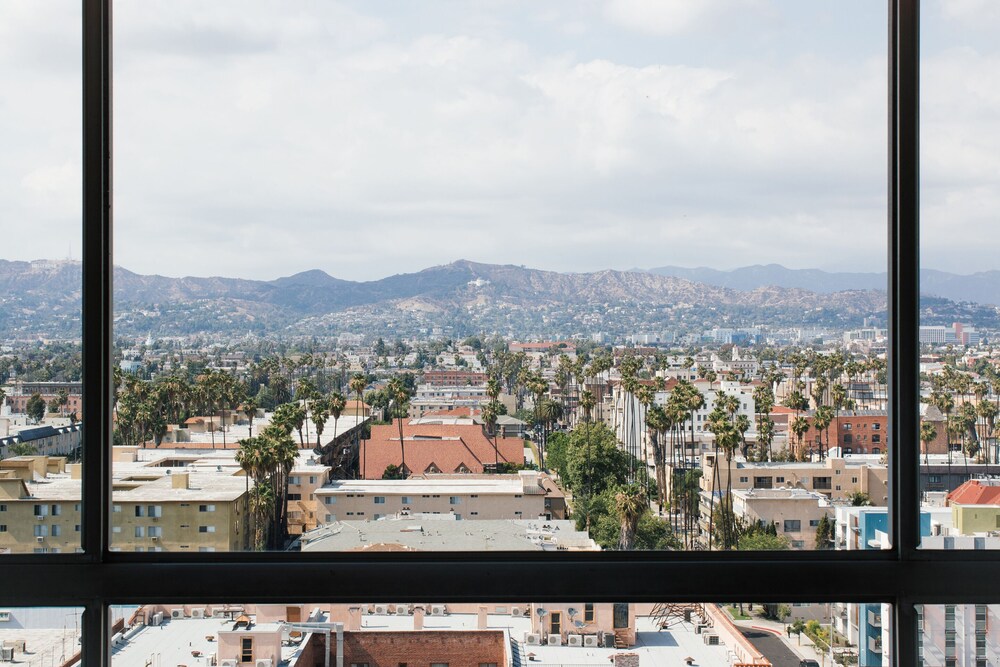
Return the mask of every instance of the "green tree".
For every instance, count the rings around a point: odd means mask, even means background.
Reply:
[[[8,451],[11,456],[33,456],[38,454],[38,451],[36,447],[30,443],[24,442],[18,442],[10,445],[9,444]]]
[[[833,548],[834,532],[834,527],[825,513],[821,518],[816,531],[815,542],[815,550],[828,550]]]
[[[34,393],[28,400],[26,404],[26,414],[33,422],[38,423],[44,419],[45,415],[46,405],[44,400],[39,393]]]

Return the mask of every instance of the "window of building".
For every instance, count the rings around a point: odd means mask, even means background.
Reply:
[[[214,504],[205,504],[203,505],[199,505],[199,512],[214,512],[216,509]]]
[[[584,622],[593,622],[595,619],[595,609],[593,603],[585,603],[584,608]]]
[[[381,496],[376,496],[373,498],[374,504],[385,504],[386,500],[386,498]]]
[[[901,76],[894,76],[892,79],[893,85],[892,94],[896,96],[894,99],[902,108],[901,114],[897,109],[897,104],[894,103],[892,107],[896,112],[894,119],[900,115],[907,117],[907,110],[911,111],[915,111],[915,101],[912,100],[908,102],[904,95],[897,90],[897,86],[901,86],[905,92],[907,84],[904,72]],[[106,536],[102,535],[95,535],[94,526],[101,523],[91,523],[84,515],[84,523],[91,530],[83,531],[86,533],[84,538],[87,542],[89,549],[103,551],[107,549],[107,545],[101,546],[101,540],[106,540]],[[900,575],[898,580],[900,588],[897,590],[902,590],[902,586],[911,583],[915,583],[919,585],[907,589],[908,595],[915,595],[919,597],[920,592],[927,589],[920,587],[919,582],[915,574],[911,581],[908,575]],[[911,155],[908,159],[905,152],[906,141],[902,141],[901,154],[893,151],[893,158],[896,162],[897,166],[901,163],[903,168],[913,167],[917,166],[911,162],[915,159],[915,155]],[[99,178],[95,182],[92,178],[86,190],[88,200],[96,200],[99,204],[101,199]],[[91,487],[86,499],[85,516],[92,507],[101,507],[99,492]],[[85,357],[84,362],[85,366],[92,366],[94,356],[102,356],[109,364],[111,359],[106,350],[97,350],[92,345],[88,352],[89,356]],[[86,599],[95,599],[100,602],[107,598],[112,598],[115,589],[107,588],[108,589],[100,588],[101,584],[94,584],[94,590],[98,591],[97,596],[88,595]],[[100,227],[101,217],[95,219],[93,209],[88,209],[84,218],[88,221],[88,230],[96,226]],[[909,12],[913,10],[915,6],[913,3],[908,3],[900,4],[894,0],[891,6],[895,9],[893,16],[897,16],[901,7]],[[902,216],[900,224],[905,232],[907,224],[915,224],[916,217],[908,217],[904,209],[903,213],[894,213],[894,215]],[[85,405],[85,409],[90,413],[97,408],[103,399],[98,398],[89,398]],[[88,314],[88,318],[85,322],[95,321],[103,316],[110,316],[112,313],[96,311],[92,314]],[[697,571],[705,573],[717,573],[722,570],[712,564],[707,564],[703,566],[698,564],[705,569]],[[101,262],[95,251],[90,251],[85,258],[93,266],[93,262]],[[906,517],[912,518],[912,511],[907,514],[906,510],[902,509],[897,506],[892,511],[898,515]],[[905,209],[907,198],[905,190],[898,197],[894,196],[893,199],[894,204],[901,200]],[[93,173],[94,163],[92,159],[85,163],[85,175]],[[897,330],[897,335],[904,337],[914,337],[916,333]],[[216,584],[223,589],[227,586],[225,576],[221,576]],[[906,261],[907,257],[904,252],[903,258],[898,254],[893,254],[894,262]],[[981,582],[986,582],[989,577],[979,577],[973,579],[980,585],[991,585]],[[567,571],[567,581],[572,582],[574,569],[571,566]],[[925,575],[927,570],[933,570],[934,561],[930,560],[928,565],[921,570]],[[884,565],[879,561],[873,560],[872,568],[876,571]],[[895,277],[901,275],[895,263],[892,268],[891,275]],[[122,585],[128,590],[133,591],[142,589],[137,589],[132,585],[136,582],[128,583]],[[88,76],[88,90],[93,93],[93,86],[98,84],[93,84],[93,79]],[[893,183],[899,184],[902,180],[894,169],[893,174],[894,174]],[[115,568],[108,566],[109,577],[99,577],[100,579],[109,581],[113,578],[109,575]],[[955,591],[960,593],[963,590],[970,590],[961,588],[964,584],[956,582]],[[110,411],[106,405],[102,407],[105,418],[110,416]],[[732,562],[735,563],[739,562],[740,555],[734,551]],[[90,40],[94,39],[93,35],[101,35],[100,31],[88,32],[91,37],[88,43],[92,43]],[[87,118],[93,118],[94,110],[88,106]],[[211,572],[211,566],[218,563],[209,563],[205,565],[205,572]],[[915,409],[911,406],[903,406],[903,413],[905,416],[907,410],[911,411]],[[124,559],[131,559],[136,557],[130,554],[122,554],[120,557]],[[916,55],[912,55],[910,60],[906,62],[911,65],[915,64]],[[99,7],[99,3],[88,2],[88,7],[92,8]],[[703,580],[707,582],[706,585],[711,585],[712,577],[704,577]],[[888,586],[882,589],[877,589],[886,594],[891,592]],[[97,210],[110,210],[110,206],[99,206]],[[19,572],[25,573],[25,570],[18,570],[19,566],[14,566],[15,575]],[[101,95],[88,95],[88,99],[96,98],[100,100]],[[93,420],[88,420],[88,424],[96,424],[100,419],[98,418]],[[909,290],[910,296],[914,296],[914,288],[904,288]],[[296,577],[300,576],[298,573],[289,578],[294,582]],[[905,551],[900,554],[905,559],[909,557]],[[105,568],[104,564],[100,564],[93,566],[96,568]],[[801,577],[794,579],[797,581],[805,581],[806,577]],[[907,38],[905,33],[901,39],[905,43]],[[892,341],[891,345],[899,345],[899,341]],[[95,378],[95,374],[91,373],[86,377]],[[303,573],[307,571],[307,567],[300,568]],[[637,562],[643,562],[641,557],[637,557]],[[238,563],[235,567],[235,571],[239,571],[239,567]],[[797,563],[792,566],[792,569],[800,565]],[[96,454],[91,460],[98,460]],[[18,580],[20,577],[15,576],[11,579]],[[719,581],[721,577],[716,577],[714,581]],[[96,163],[101,164],[102,162],[99,158]],[[808,569],[809,564],[801,566]],[[100,635],[88,635],[93,638]],[[88,26],[92,19],[88,18]],[[110,271],[105,271],[106,274],[110,275]],[[795,571],[805,572],[805,569]],[[820,582],[820,576],[815,579]],[[890,352],[890,359],[894,355]],[[911,474],[906,472],[904,467],[904,474]],[[559,554],[552,554],[558,558]],[[908,17],[910,13],[903,14]],[[99,418],[99,413],[91,413],[97,415]],[[99,183],[95,186],[92,182]],[[106,502],[102,507],[107,507]],[[91,608],[92,613],[96,608]],[[282,584],[288,585],[287,581]],[[95,12],[99,16],[100,12]],[[92,125],[87,125],[87,127],[92,127]],[[905,129],[900,131],[905,133]],[[917,173],[914,168],[913,173]],[[93,294],[93,290],[88,293]],[[37,582],[37,577],[33,579]],[[893,137],[897,136],[894,132]],[[95,429],[100,427],[94,426]],[[90,340],[94,340],[91,336]],[[896,432],[894,430],[894,438]],[[907,138],[904,135],[903,139]],[[85,651],[88,650],[85,646]]]
[[[801,520],[789,520],[785,519],[783,523],[783,532],[801,532]]]
[[[253,638],[243,637],[241,640],[241,662],[253,662]]]

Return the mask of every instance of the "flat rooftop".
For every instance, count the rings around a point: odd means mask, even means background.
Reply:
[[[174,619],[165,618],[160,626],[136,626],[124,633],[125,639],[112,647],[112,663],[129,667],[136,665],[186,665],[190,667],[211,667],[213,658],[218,650],[218,632],[233,629],[233,620],[212,618],[198,619],[192,618]],[[283,646],[280,666],[294,667],[308,636],[306,634],[301,645]],[[270,630],[277,629],[275,624],[253,625],[253,629]],[[201,653],[197,657],[194,652]]]
[[[550,550],[600,550],[585,531],[577,531],[572,520],[455,520],[454,514],[433,516],[421,515],[385,518],[373,521],[336,521],[302,535],[302,550],[315,552],[412,550],[417,551],[527,551]]]
[[[317,491],[317,495],[327,495],[339,492],[381,494],[439,494],[443,495],[466,494],[521,494],[525,491],[521,479],[518,475],[475,476],[471,478],[465,475],[450,475],[444,478],[412,478],[404,480],[334,480]]]

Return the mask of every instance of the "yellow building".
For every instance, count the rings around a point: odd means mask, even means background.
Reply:
[[[969,480],[948,494],[947,501],[952,511],[953,526],[961,536],[1000,531],[1000,480]]]
[[[157,466],[116,465],[113,484],[112,549],[120,551],[173,551],[184,552],[249,550],[251,542],[247,504],[248,483],[241,470],[220,466],[177,470]],[[0,460],[0,553],[59,553],[79,550],[81,543],[81,484],[79,464],[67,466],[64,458],[37,456]]]

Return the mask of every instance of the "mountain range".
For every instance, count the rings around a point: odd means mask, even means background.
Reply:
[[[682,278],[708,285],[738,289],[752,289],[764,286],[803,289],[820,293],[831,293],[846,290],[886,290],[887,274],[872,272],[830,272],[814,269],[790,269],[777,264],[747,266],[727,271],[704,267],[692,268],[665,266],[649,269],[649,273]],[[965,275],[951,273],[932,269],[922,269],[921,274],[921,294],[945,298],[953,301],[1000,305],[1000,271],[988,271]]]
[[[444,325],[453,330],[510,332],[514,335],[571,333],[596,330],[611,331],[662,330],[671,326],[691,329],[754,324],[856,326],[866,318],[885,319],[886,296],[876,274],[834,274],[817,271],[796,271],[777,266],[748,267],[731,272],[663,267],[646,271],[601,271],[586,273],[565,273],[462,260],[412,273],[359,282],[337,279],[318,269],[268,281],[218,277],[170,277],[138,274],[121,267],[115,269],[116,331],[131,333],[187,334],[203,332],[280,332],[313,335],[349,330],[366,332],[381,327],[397,336]],[[80,263],[70,261],[0,262],[0,336],[58,335],[79,328]],[[958,290],[958,281],[939,281]]]

